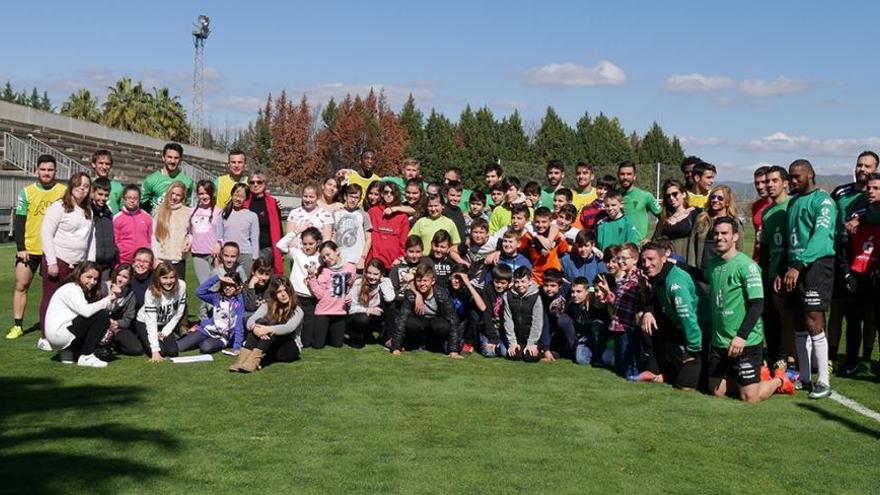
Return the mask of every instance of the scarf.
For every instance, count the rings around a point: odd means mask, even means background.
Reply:
[[[269,220],[270,236],[273,253],[273,264],[275,276],[283,276],[283,260],[280,252],[275,246],[282,236],[281,233],[281,221],[276,200],[267,192],[264,193],[264,199],[266,203],[267,215]],[[251,203],[251,197],[244,203],[244,208],[249,208]]]

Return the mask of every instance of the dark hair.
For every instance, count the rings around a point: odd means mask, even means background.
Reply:
[[[610,175],[603,175],[597,182],[597,187],[601,187],[606,189],[611,190],[616,188],[617,182],[616,178]]]
[[[488,222],[485,218],[481,217],[477,217],[479,218],[474,219],[470,227],[471,232],[475,229],[482,229],[488,231],[489,227]]]
[[[438,229],[435,233],[431,241],[432,245],[436,244],[440,244],[446,242],[452,245],[452,239],[450,234],[444,229]]]
[[[696,155],[692,155],[685,158],[684,159],[681,164],[680,167],[681,172],[684,173],[688,165],[694,165],[694,166],[698,163],[704,161]]]
[[[727,216],[721,216],[723,217],[716,218],[713,223],[713,229],[718,226],[723,224],[727,224],[731,225],[733,233],[739,233],[739,227],[738,223],[734,218]]]
[[[267,317],[277,324],[283,324],[288,322],[292,316],[298,304],[298,298],[289,279],[283,276],[274,279],[270,282],[267,291]],[[282,286],[287,293],[290,301],[284,306],[276,299],[278,290]]]
[[[496,264],[492,270],[492,275],[493,279],[501,280],[511,282],[513,275],[513,271],[509,265],[498,263],[500,264]]]
[[[360,196],[364,195],[363,194],[363,187],[359,184],[354,183],[350,183],[345,186],[343,195],[347,195],[352,193],[356,193]]]
[[[301,239],[308,236],[314,239],[318,244],[323,240],[323,236],[320,230],[314,226],[310,226],[303,230],[300,235]]]
[[[77,205],[74,200],[72,193],[74,188],[79,186],[83,178],[84,179],[88,180],[91,188],[91,180],[88,174],[81,172],[72,174],[68,181],[67,187],[61,199],[62,204],[65,212],[68,213],[72,212],[76,206],[80,206],[83,210],[84,215],[86,219],[91,219],[91,203],[90,194],[86,194],[82,201]],[[48,239],[43,242],[52,242]]]
[[[596,235],[594,231],[590,230],[580,230],[576,236],[574,242],[575,246],[580,246],[585,245],[588,243],[592,243],[595,247],[596,241]]]
[[[636,164],[628,160],[624,160],[619,163],[617,167],[618,173],[621,169],[626,168],[632,168],[634,172],[634,174],[637,170]]]
[[[222,245],[221,250],[222,253],[222,250],[228,247],[232,247],[235,248],[240,254],[240,247],[237,242],[233,241],[227,241]]]
[[[368,306],[370,299],[370,294],[371,288],[365,277],[361,277],[361,283],[360,290],[358,294],[358,300],[362,306]],[[386,271],[385,265],[379,258],[371,258],[365,265],[363,271],[364,275],[366,274],[366,270],[371,267],[377,269],[384,278]]]
[[[572,202],[573,198],[573,194],[571,190],[572,189],[564,188],[560,188],[554,192],[554,198],[561,195],[565,198],[568,203]]]
[[[754,172],[753,176],[756,177],[765,176],[771,167],[767,166],[759,166]]]
[[[880,172],[874,172],[867,175],[867,181],[869,181],[880,180]]]
[[[502,167],[498,164],[494,162],[489,162],[484,166],[483,173],[484,175],[490,172],[495,172],[499,177],[503,177],[503,172]]]
[[[368,153],[370,153],[374,155],[375,156],[376,155],[376,151],[370,148],[366,148],[361,152],[360,157],[362,158]]]
[[[123,271],[129,271],[131,275],[130,280],[134,275],[134,269],[132,263],[122,263],[113,268],[110,274],[109,280],[111,284],[115,283],[115,280],[119,273]],[[129,285],[131,282],[129,280]]]
[[[548,268],[543,272],[542,277],[542,283],[555,283],[561,285],[564,279],[564,274],[559,269],[553,268]]]
[[[100,280],[102,269],[97,263],[90,261],[84,261],[75,267],[67,280],[79,286],[88,302],[92,303],[99,300],[101,295],[101,285]],[[94,287],[88,290],[80,284],[80,277],[86,272],[92,270],[97,271],[98,279]]]
[[[699,176],[703,175],[707,171],[711,171],[717,174],[717,169],[713,164],[702,161],[696,164],[695,164],[692,170],[692,176]]]
[[[484,192],[480,190],[473,190],[469,198],[469,203],[478,202],[483,203],[484,207],[486,203],[486,196]]]
[[[552,217],[552,213],[550,209],[546,207],[542,206],[535,209],[534,214],[534,218],[540,217],[544,218],[548,218]]]
[[[331,240],[327,240],[322,242],[319,246],[318,250],[319,252],[323,250],[325,248],[329,248],[338,251],[339,249],[338,245],[333,241]]]
[[[414,273],[414,278],[424,278],[428,276],[436,277],[436,275],[433,264],[429,261],[422,260],[416,267]]]
[[[241,155],[245,157],[246,160],[247,156],[246,153],[242,150],[238,148],[234,148],[228,152],[228,157],[231,157],[237,155]]]
[[[381,190],[383,186],[383,182],[379,181],[374,181],[369,183],[367,187],[367,191],[364,195],[362,205],[363,210],[367,210],[371,207],[376,205],[370,205],[368,203],[368,198],[370,191],[376,189],[379,195],[379,198],[376,204],[377,205],[382,205]]]
[[[232,198],[239,189],[244,189],[246,196],[246,200],[250,198],[251,194],[249,187],[243,183],[235,183],[230,192],[230,199],[224,207],[222,215],[223,219],[228,219],[232,212],[233,207],[233,203]]]
[[[580,286],[584,287],[589,288],[589,282],[585,277],[579,276],[575,278],[574,279],[571,283],[572,286]]]
[[[266,259],[261,257],[257,257],[253,262],[250,270],[251,274],[257,273],[272,274],[274,270],[273,264]],[[238,275],[237,271],[233,272]]]
[[[160,297],[164,290],[161,283],[161,278],[166,275],[170,274],[174,274],[175,278],[175,284],[174,293],[176,297],[180,288],[180,279],[173,265],[167,261],[161,261],[154,270],[153,278],[148,290],[156,298]]]
[[[523,188],[523,192],[526,194],[541,195],[541,187],[539,183],[535,181],[528,181]]]
[[[769,167],[765,175],[768,175],[772,173],[779,173],[782,180],[787,181],[788,179],[788,171],[783,167],[778,165],[774,165]]]
[[[869,156],[873,158],[875,162],[875,164],[880,164],[880,158],[878,158],[878,154],[872,151],[868,150],[862,152],[858,155],[857,160],[865,156]]]
[[[455,263],[452,267],[452,272],[450,273],[469,273],[469,266],[462,263]]]
[[[611,188],[606,194],[604,198],[605,201],[608,201],[610,199],[618,199],[622,200],[622,196],[621,192],[617,189],[615,188]]]
[[[689,200],[687,190],[684,184],[680,181],[673,178],[665,180],[661,188],[661,194],[663,199],[661,202],[663,206],[656,230],[661,231],[664,229],[668,222],[669,217],[675,213],[666,200],[666,191],[671,187],[676,188],[682,196],[683,205],[686,209],[689,208]]]
[[[456,175],[459,179],[457,180],[460,180],[463,174],[462,175],[462,170],[460,167],[456,166],[451,166],[447,168],[446,172],[452,172],[456,174]]]
[[[499,181],[500,182],[497,182],[491,186],[490,187],[490,192],[498,191],[503,192],[505,192],[504,185],[503,187],[503,182]]]
[[[567,215],[571,217],[573,222],[577,217],[577,213],[578,215],[577,208],[571,203],[566,203],[560,207],[559,215]]]
[[[216,193],[213,181],[207,179],[199,180],[196,186],[196,195],[198,195],[198,189],[203,188],[208,195],[209,195],[211,199],[209,208],[213,209],[216,205]],[[194,211],[198,208],[198,204],[197,207],[193,209]]]
[[[615,258],[621,250],[621,245],[613,245],[605,248],[603,252],[603,259],[607,262]]]
[[[243,281],[241,279],[241,275],[236,271],[231,272],[225,275],[232,280],[231,284],[221,281],[220,284],[221,290],[225,286],[230,285],[238,287],[242,285]],[[259,257],[257,261],[263,261]],[[252,271],[253,273],[253,268]]]
[[[546,168],[546,173],[553,169],[561,170],[564,174],[565,169],[565,165],[563,161],[559,159],[552,159],[547,163]]]
[[[426,205],[432,201],[438,201],[442,204],[445,204],[444,198],[441,195],[437,194],[427,194],[425,200]]]
[[[55,157],[51,155],[47,154],[43,154],[38,157],[36,162],[38,166],[44,163],[52,163],[57,169],[57,162]]]
[[[151,258],[155,259],[155,256],[151,248],[145,247],[141,247],[136,250],[133,255],[132,259],[137,258],[138,255],[144,254],[148,254],[152,257]],[[150,267],[150,270],[152,270],[152,267]]]
[[[421,179],[410,179],[405,183],[405,188],[415,187],[419,192],[419,198],[417,202],[413,204],[408,204],[408,206],[412,207],[415,211],[413,215],[413,221],[425,215],[426,205],[426,196]]]
[[[511,216],[518,214],[525,214],[527,221],[530,215],[529,207],[525,205],[525,203],[512,204],[510,209]]]
[[[111,191],[111,183],[109,179],[105,177],[99,177],[94,179],[92,183],[92,190],[98,189],[106,191]]]
[[[401,195],[400,190],[397,185],[391,182],[387,181],[382,181],[378,184],[381,184],[381,189],[386,189],[390,190],[392,195],[392,199],[390,203],[387,204],[390,206],[399,206],[401,203]],[[380,200],[384,201],[384,194]]]
[[[415,235],[409,235],[405,241],[405,250],[414,247],[419,247],[420,249],[424,249],[424,244],[420,237]]]
[[[521,184],[520,179],[514,176],[505,177],[504,178],[501,183],[503,188],[505,192],[512,187],[514,187],[518,190],[522,189],[521,188]]]
[[[113,161],[112,155],[110,151],[106,149],[100,149],[95,151],[92,155],[91,160],[92,165],[97,162],[98,158],[103,157],[107,157],[110,161],[112,165]]]
[[[163,148],[162,156],[163,155],[164,156],[168,150],[173,150],[178,152],[178,153],[182,158],[183,154],[183,147],[179,144],[175,142],[168,142]]]
[[[515,279],[532,278],[532,273],[530,269],[524,266],[519,266],[513,273],[513,278]]]
[[[675,252],[674,246],[671,241],[667,236],[660,235],[653,239],[653,242],[658,245],[662,248],[670,252]]]
[[[122,195],[124,197],[129,191],[133,191],[137,192],[139,197],[141,196],[141,190],[139,186],[135,184],[129,184],[124,187]]]
[[[457,180],[453,180],[446,184],[444,188],[444,192],[448,195],[448,191],[453,190],[461,192],[463,190],[463,186],[461,182]]]
[[[651,250],[656,251],[660,255],[666,257],[667,246],[660,242],[656,240],[652,240],[645,243],[642,247],[641,252],[643,253],[646,251]]]
[[[575,170],[577,171],[579,169],[584,168],[588,170],[592,173],[594,173],[594,166],[590,163],[585,161],[581,161],[576,164]]]

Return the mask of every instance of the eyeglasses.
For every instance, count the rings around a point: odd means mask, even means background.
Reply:
[[[391,190],[383,190],[382,193],[384,195],[393,195],[393,191]]]
[[[248,183],[252,185],[257,185],[264,184],[265,181],[261,180],[250,180]]]
[[[717,194],[709,196],[709,201],[725,201],[726,199],[724,195],[720,195]]]

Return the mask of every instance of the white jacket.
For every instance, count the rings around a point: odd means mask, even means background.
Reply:
[[[110,307],[110,300],[109,296],[92,303],[88,302],[82,289],[78,284],[69,281],[57,289],[51,297],[47,310],[44,325],[45,335],[53,350],[60,350],[69,346],[75,337],[68,329],[77,316],[90,317],[100,311]]]
[[[154,296],[149,288],[145,292],[144,304],[138,312],[137,320],[145,324],[151,352],[159,352],[160,350],[158,334],[168,335],[172,334],[186,311],[186,283],[178,279],[178,288],[176,295],[172,296],[163,291],[158,298]]]

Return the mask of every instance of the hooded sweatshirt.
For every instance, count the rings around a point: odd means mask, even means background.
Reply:
[[[544,314],[538,285],[532,281],[524,294],[520,294],[514,289],[509,290],[503,295],[504,307],[504,329],[510,345],[517,344],[521,346],[536,345],[541,335],[543,327],[543,318]]]

